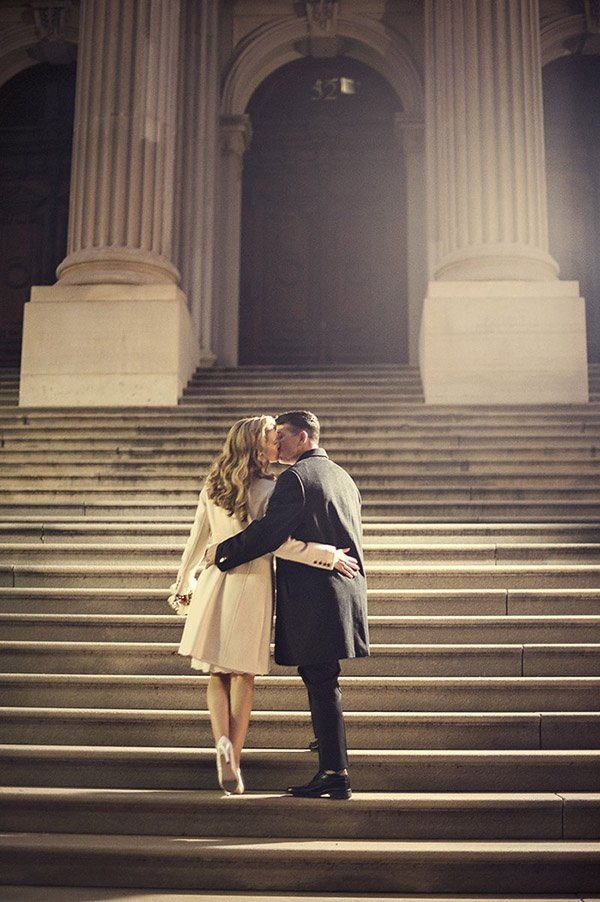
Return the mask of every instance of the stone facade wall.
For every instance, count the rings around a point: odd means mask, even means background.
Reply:
[[[246,109],[255,89],[284,64],[308,56],[318,59],[340,54],[372,67],[397,93],[400,110],[394,122],[407,181],[407,269],[400,295],[408,315],[408,362],[421,365],[428,401],[447,398],[426,386],[440,383],[456,402],[477,400],[464,386],[480,383],[488,399],[530,401],[543,399],[526,385],[547,383],[558,348],[533,365],[538,377],[517,376],[508,395],[495,396],[490,385],[503,383],[502,364],[485,381],[476,367],[459,373],[455,382],[429,362],[452,347],[458,360],[469,356],[458,337],[474,323],[456,312],[459,297],[469,311],[478,285],[483,301],[476,310],[498,309],[508,291],[511,329],[497,324],[501,335],[512,335],[511,373],[517,359],[535,360],[530,351],[542,340],[530,292],[516,283],[538,282],[540,311],[558,303],[554,286],[563,253],[545,206],[558,180],[546,181],[540,66],[578,51],[587,32],[583,4],[575,0],[500,0],[489,6],[461,0],[452,3],[415,0],[342,0],[318,4],[261,0],[229,0],[224,3],[152,0],[60,2],[42,9],[17,0],[0,8],[0,84],[42,60],[64,64],[77,50],[79,69],[68,244],[54,285],[34,293],[28,314],[22,403],[88,403],[99,397],[106,403],[175,399],[193,366],[238,362],[241,192],[245,151],[253,135]],[[581,276],[570,266],[560,322],[573,337],[572,353],[558,368],[545,400],[584,399],[585,337],[578,290],[572,283]],[[152,290],[139,294],[140,285],[170,285],[179,338],[166,354],[162,335],[149,331],[139,348],[130,327],[151,321]],[[93,317],[92,294],[98,307],[96,329],[111,330],[102,346],[120,349],[97,384],[81,370],[87,348],[81,311]],[[589,346],[600,353],[598,298],[587,297]],[[63,338],[68,305],[73,311],[70,343],[79,346],[71,360]],[[442,300],[439,288],[427,289],[427,280],[448,284],[452,302]],[[475,329],[478,352],[487,359],[485,333]],[[121,365],[123,347],[136,363],[133,373]],[[517,341],[514,323],[529,323]],[[52,335],[51,322],[61,322],[63,333]],[[39,351],[41,323],[44,329],[45,353]],[[585,282],[595,293],[594,275]]]

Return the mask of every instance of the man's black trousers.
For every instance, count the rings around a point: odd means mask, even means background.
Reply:
[[[339,660],[331,663],[299,666],[298,671],[307,689],[313,728],[319,743],[319,770],[341,771],[348,767],[347,747],[340,689],[338,679],[340,672]]]

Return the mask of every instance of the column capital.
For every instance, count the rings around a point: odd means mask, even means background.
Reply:
[[[220,117],[220,138],[221,148],[224,153],[235,155],[242,157],[245,152],[249,147],[252,136],[252,130],[250,117],[245,114],[240,115],[224,116]]]

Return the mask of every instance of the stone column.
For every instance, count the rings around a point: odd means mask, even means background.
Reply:
[[[24,405],[149,405],[174,403],[197,362],[198,349],[183,293],[178,288],[179,274],[172,260],[173,214],[180,0],[82,0],[69,221],[68,254],[57,270],[59,280],[53,287],[34,287],[25,314],[24,345],[20,403]]]
[[[424,122],[413,118],[407,118],[405,114],[401,113],[396,115],[395,126],[397,138],[402,147],[406,172],[407,240],[407,291],[408,313],[408,342],[409,364],[418,365],[418,346],[423,297],[427,287],[426,216]]]
[[[426,400],[435,403],[509,403],[585,401],[587,397],[584,307],[576,283],[558,281],[558,267],[548,249],[538,0],[426,0],[426,126],[430,285],[425,302],[421,336],[421,364]]]
[[[179,3],[166,0],[95,0],[82,3],[69,225],[68,255],[56,272],[63,284],[141,283],[178,283],[179,275],[171,260],[172,243],[176,98],[176,72],[178,53]]]
[[[217,281],[214,333],[216,337],[216,348],[219,361],[225,366],[236,366],[238,361],[241,212],[243,156],[251,141],[251,126],[249,117],[245,115],[221,117],[221,153],[219,179],[219,211],[217,248],[215,258]]]
[[[214,362],[212,350],[213,284],[213,258],[214,252],[216,175],[219,144],[218,4],[211,0],[184,0],[181,28],[180,111],[179,149],[176,181],[179,200],[179,214],[176,221],[177,256],[182,288],[187,295],[195,332],[199,338],[201,350],[201,365],[207,366]]]

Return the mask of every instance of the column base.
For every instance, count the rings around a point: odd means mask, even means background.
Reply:
[[[33,407],[171,406],[176,404],[188,380],[200,362],[200,353],[183,292],[174,285],[58,285],[33,287],[30,302],[25,305],[20,393],[20,406]]]
[[[83,286],[115,284],[126,284],[134,286],[145,284],[170,284],[177,285],[179,281],[179,272],[170,260],[157,253],[136,248],[117,246],[86,248],[68,255],[57,268],[57,274],[61,285],[79,285]]]
[[[588,378],[584,300],[579,295],[578,282],[543,282],[507,281],[457,282],[430,282],[423,310],[420,341],[420,366],[426,404],[552,404],[584,403],[588,402]]]

